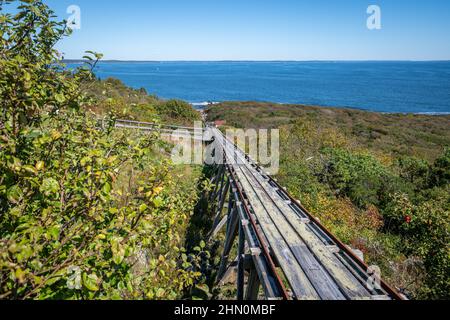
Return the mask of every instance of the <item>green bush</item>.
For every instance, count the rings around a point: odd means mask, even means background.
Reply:
[[[450,188],[441,191],[439,200],[431,200],[418,204],[412,203],[406,195],[397,193],[385,214],[388,223],[403,239],[403,251],[408,254],[420,257],[423,261],[427,272],[426,277],[426,286],[422,288],[419,293],[419,297],[437,299],[448,299],[450,290],[450,250],[449,246],[450,240]]]
[[[354,153],[344,149],[334,148],[328,148],[323,151],[327,158],[324,166],[322,180],[331,186],[336,194],[349,197],[357,206],[364,208],[370,205],[375,205],[382,208],[389,199],[392,191],[410,191],[410,185],[402,181],[392,172],[371,155]]]
[[[413,157],[407,157],[406,156],[398,158],[398,164],[400,177],[413,184],[414,184],[417,190],[428,187],[430,178],[430,166],[427,161]]]
[[[432,178],[432,182],[433,186],[442,186],[449,185],[450,183],[450,147],[446,147],[444,154],[438,158],[435,162],[432,171],[433,169]]]
[[[89,68],[82,68],[70,73],[63,72],[53,45],[65,34],[64,24],[54,21],[52,11],[40,0],[21,1],[16,15],[1,14],[0,83],[0,299],[172,299],[182,297],[186,288],[191,286],[201,277],[196,265],[202,249],[189,255],[183,248],[184,236],[196,199],[196,182],[189,188],[179,189],[180,179],[166,158],[158,156],[165,147],[156,134],[140,134],[113,129],[114,119],[107,117],[101,125],[93,114],[83,111],[94,102],[86,97],[85,90],[95,79],[91,71],[100,55],[93,53],[85,58],[90,61]],[[0,1],[1,8],[15,1]]]
[[[120,79],[111,78],[103,80],[94,80],[85,86],[84,92],[93,99],[93,103],[89,104],[86,108],[100,115],[106,115],[111,113],[122,119],[128,119],[147,122],[156,122],[160,120],[166,124],[175,124],[193,126],[193,122],[201,119],[200,114],[192,108],[190,104],[180,100],[173,100],[165,101],[153,96],[149,96],[145,89],[141,89],[135,90],[126,86]]]
[[[191,122],[196,120],[200,120],[200,114],[192,108],[192,106],[186,102],[179,100],[172,99],[161,103],[156,105],[155,107],[158,113],[164,118],[181,119],[190,120]]]

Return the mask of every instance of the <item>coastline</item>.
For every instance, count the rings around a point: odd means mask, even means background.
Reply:
[[[126,85],[136,89],[145,88],[149,93],[165,99],[180,99],[199,106],[208,102],[245,101],[245,100],[283,104],[295,104],[365,110],[388,113],[439,114],[450,114],[450,101],[448,96],[450,65],[449,61],[435,62],[380,61],[292,62],[287,61],[281,62],[209,62],[205,61],[183,62],[120,62],[100,61],[95,70],[96,75],[101,79],[118,78]],[[78,64],[67,64],[68,68],[78,67]]]
[[[311,105],[299,103],[288,103],[265,101],[260,101],[243,100],[239,101],[227,101],[213,102],[207,101],[199,102],[195,102],[187,101],[195,110],[205,110],[209,107],[226,103],[245,103],[266,104],[295,107],[310,107],[314,108],[335,109],[345,110],[360,111],[365,112],[382,114],[389,115],[411,115],[434,116],[450,116],[450,112],[384,112],[380,111],[368,110],[363,108],[344,106],[335,106],[315,105]]]

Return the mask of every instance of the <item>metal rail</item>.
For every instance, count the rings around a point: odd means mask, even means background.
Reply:
[[[119,119],[115,121],[115,127],[125,129],[133,129],[145,131],[150,131],[159,132],[163,136],[177,139],[180,138],[199,140],[206,141],[203,136],[203,128],[198,128],[172,125],[151,123],[149,122],[142,122],[130,120],[125,120]]]
[[[119,120],[114,124],[119,128],[159,131],[163,135],[174,135],[174,129],[179,137],[193,137],[208,141],[205,137],[213,137],[215,145],[215,152],[221,152],[221,160],[216,165],[215,176],[211,179],[215,186],[209,198],[216,217],[210,237],[216,236],[226,226],[224,247],[220,266],[217,276],[218,283],[226,282],[226,278],[237,269],[237,296],[239,300],[257,300],[260,296],[260,286],[266,299],[325,300],[356,300],[360,299],[383,300],[401,300],[406,299],[376,275],[372,274],[370,269],[351,249],[341,242],[280,185],[246,154],[224,136],[217,128],[207,127],[205,133],[203,129],[125,120]],[[237,238],[237,258],[230,263],[230,254]],[[228,198],[228,208],[224,209]]]
[[[146,128],[150,128],[152,127],[156,128],[177,129],[184,129],[190,131],[194,131],[197,129],[193,127],[191,127],[174,125],[166,124],[160,124],[148,122],[144,122],[131,120],[117,119],[115,124],[121,124],[136,125],[140,127]]]
[[[370,273],[369,267],[362,261],[346,246],[335,237],[296,200],[257,165],[241,150],[229,141],[219,130],[212,128],[215,141],[224,153],[227,172],[239,191],[239,201],[245,204],[244,208],[250,219],[252,230],[257,236],[263,256],[269,263],[271,276],[276,282],[281,298],[286,299],[290,296],[294,299],[318,299],[329,300],[362,299],[404,299],[401,295],[383,281]],[[238,297],[242,298],[242,284],[239,280],[243,273],[240,269],[245,267],[238,263]],[[228,263],[229,245],[224,250],[222,266]],[[258,279],[264,288],[270,286],[265,279]],[[233,236],[228,233],[226,243],[234,240]],[[254,299],[255,287],[248,287],[247,292],[252,291]],[[289,290],[285,289],[282,278],[289,284]],[[220,221],[221,210],[220,205],[216,220]],[[239,262],[245,253],[239,252],[238,260]],[[252,285],[250,273],[247,287]],[[220,228],[221,224],[215,222],[215,228]],[[227,273],[219,272],[219,279]],[[379,281],[380,286],[371,286]],[[259,268],[256,264],[248,268]],[[220,190],[220,194],[228,192],[225,190]],[[247,293],[246,298],[253,296]],[[223,201],[224,194],[220,197]]]
[[[270,269],[270,272],[276,281],[276,285],[283,299],[288,299],[289,295],[282,280],[277,272],[275,264],[270,253],[269,248],[263,236],[259,230],[255,219],[245,199],[244,193],[237,182],[235,181],[239,181],[235,178],[234,170],[231,166],[227,165],[227,168],[230,175],[235,182],[234,184],[239,193],[235,197],[236,201],[239,201],[239,199],[243,199],[242,204],[247,216],[251,223],[252,231],[256,236],[259,243],[260,248],[262,248],[264,256]]]

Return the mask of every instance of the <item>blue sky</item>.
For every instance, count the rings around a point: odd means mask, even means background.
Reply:
[[[283,0],[135,0],[121,1],[99,0],[45,0],[61,18],[67,18],[66,8],[73,3],[81,8],[81,30],[76,30],[73,35],[59,44],[59,49],[64,52],[66,58],[81,58],[85,49],[105,53],[105,59],[134,60],[450,60],[450,0],[444,0]],[[372,4],[380,5],[382,15],[382,30],[367,30],[367,7]]]

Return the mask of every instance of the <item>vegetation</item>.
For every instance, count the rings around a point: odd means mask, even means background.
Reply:
[[[144,92],[125,88],[120,82],[112,80],[98,81],[91,73],[101,55],[92,53],[85,57],[89,65],[68,73],[60,63],[58,52],[53,48],[57,41],[68,34],[64,23],[55,21],[52,11],[40,0],[13,1],[1,0],[0,10],[9,5],[18,7],[15,15],[0,12],[0,190],[0,299],[171,299],[183,297],[192,286],[201,280],[199,265],[204,253],[204,244],[192,248],[190,252],[183,248],[191,214],[197,201],[197,188],[201,173],[198,168],[174,167],[167,156],[170,147],[154,133],[148,134],[114,130],[114,114],[127,108],[132,116],[160,121],[176,116],[182,122],[198,117],[192,112],[177,113],[181,110],[187,109],[187,105],[177,102],[166,102],[147,96]],[[101,124],[90,110],[101,111],[105,120]],[[155,105],[155,111],[149,111],[148,105]]]
[[[124,85],[120,80],[113,78],[108,79],[92,81],[85,87],[84,92],[90,97],[94,99],[95,103],[87,106],[87,109],[99,115],[105,115],[112,114],[121,119],[134,120],[148,122],[158,122],[190,126],[193,126],[194,121],[201,121],[200,113],[194,110],[191,105],[183,101],[177,100],[161,100],[157,97],[148,95],[145,89],[141,89],[135,90]]]
[[[218,251],[218,241],[209,247],[201,240],[207,237],[212,221],[206,219],[208,191],[212,187],[205,178],[210,168],[173,165],[168,156],[170,145],[155,134],[113,129],[117,117],[145,121],[190,124],[200,117],[187,103],[176,100],[164,101],[148,95],[144,89],[134,90],[115,79],[97,80],[92,72],[101,56],[90,51],[86,57],[87,66],[67,72],[54,45],[69,32],[63,22],[56,21],[52,11],[40,0],[0,0],[0,299],[172,299],[186,297],[207,297],[208,285],[212,287],[217,256],[205,250]],[[368,262],[382,266],[385,278],[415,298],[447,298],[450,291],[449,241],[450,179],[449,118],[405,115],[385,115],[352,110],[250,103],[225,103],[209,109],[210,120],[226,120],[229,125],[239,127],[279,127],[281,131],[281,170],[277,178],[335,233],[348,244],[365,252]],[[3,13],[6,6],[17,6],[14,14]]]
[[[225,120],[227,125],[242,128],[280,128],[280,169],[277,179],[334,233],[347,244],[364,252],[367,263],[380,265],[385,279],[413,298],[432,299],[449,299],[450,285],[450,179],[450,116],[391,115],[351,110],[288,105],[280,105],[246,102],[229,102],[210,107],[207,111],[209,121]]]
[[[226,102],[210,109],[208,116],[211,121],[225,120],[229,126],[240,128],[274,128],[293,124],[299,119],[310,122],[320,122],[322,129],[335,130],[351,138],[353,142],[370,149],[373,154],[387,154],[395,156],[407,155],[430,161],[434,161],[442,152],[442,146],[448,145],[450,140],[450,116],[435,116],[404,114],[384,114],[351,109],[329,108],[299,105],[284,105],[268,103],[250,102]]]

